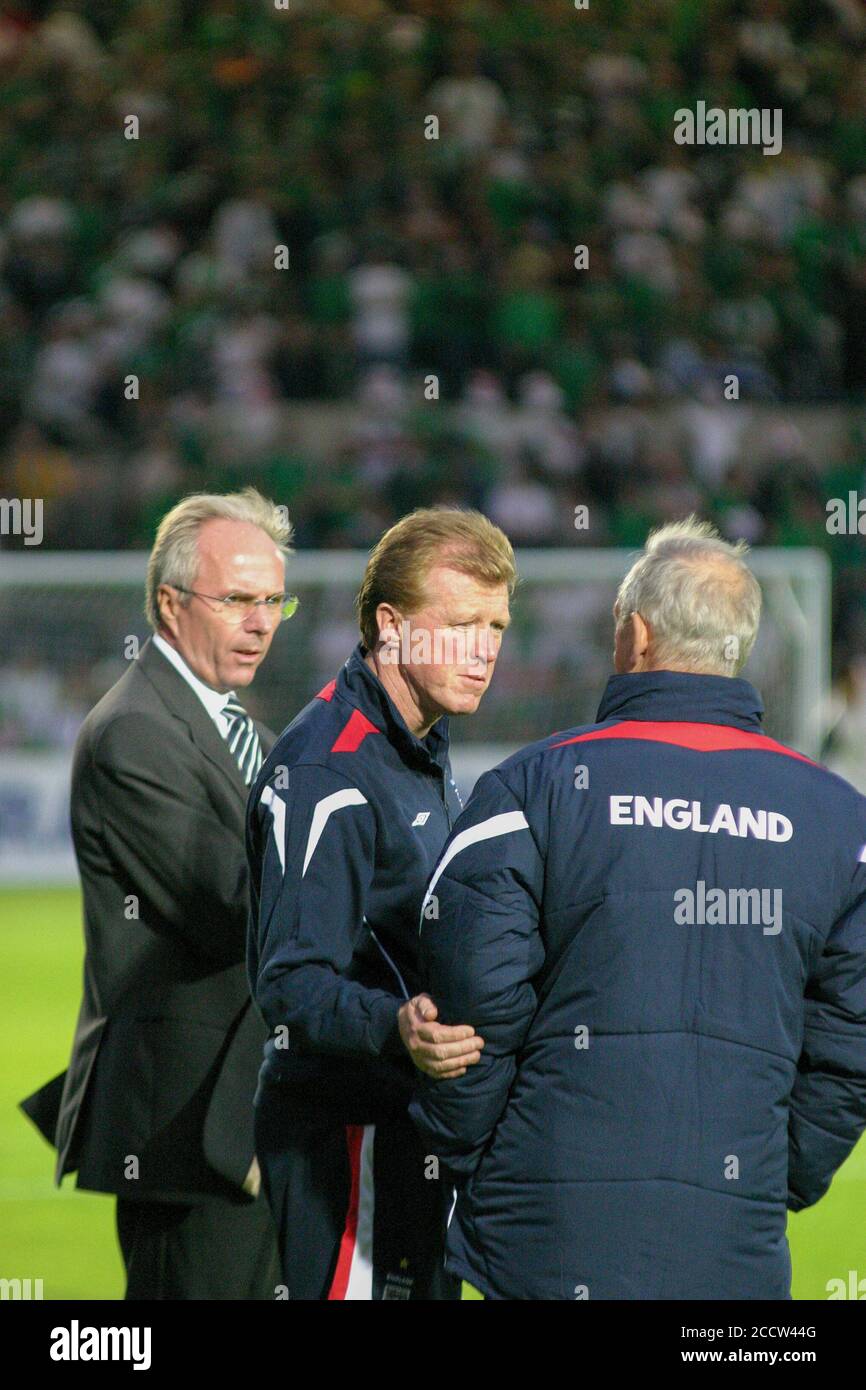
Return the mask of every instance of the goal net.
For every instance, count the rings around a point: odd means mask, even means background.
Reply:
[[[142,610],[146,555],[139,552],[40,553],[34,550],[0,553],[0,743],[4,750],[0,780],[0,879],[32,875],[35,854],[41,871],[52,877],[74,876],[67,831],[68,764],[75,733],[87,711],[122,674],[149,633]],[[561,729],[593,721],[611,666],[613,638],[612,608],[617,586],[635,556],[620,549],[518,551],[520,582],[494,680],[476,715],[452,721],[454,772],[462,792],[467,794],[479,774],[524,744]],[[764,695],[766,732],[811,756],[819,756],[829,679],[830,573],[825,555],[808,549],[755,549],[749,559],[765,594],[760,635],[744,673]],[[289,561],[287,587],[301,598],[296,615],[278,629],[270,653],[244,700],[251,712],[278,732],[337,671],[358,639],[352,604],[367,560],[364,551],[326,551],[293,555]]]

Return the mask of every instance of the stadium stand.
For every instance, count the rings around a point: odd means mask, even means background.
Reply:
[[[821,545],[834,561],[834,669],[843,676],[866,639],[860,536],[827,537],[825,499],[864,487],[866,345],[866,15],[856,0],[658,0],[654,6],[623,0],[579,12],[561,1],[418,0],[407,13],[383,0],[293,0],[288,9],[241,0],[71,0],[6,6],[0,34],[0,495],[44,497],[46,549],[147,548],[158,516],[185,491],[254,482],[291,509],[300,548],[366,547],[404,510],[442,500],[482,506],[521,545],[636,545],[652,524],[694,509],[759,545]],[[686,148],[672,140],[675,111],[697,103],[783,110],[783,150],[770,158],[753,146]],[[574,531],[574,504],[589,506],[589,533]],[[724,382],[738,378],[739,402],[725,401]],[[589,247],[588,268],[575,269],[575,246]]]

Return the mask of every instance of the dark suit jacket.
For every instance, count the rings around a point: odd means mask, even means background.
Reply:
[[[244,823],[247,790],[224,741],[196,694],[150,641],[138,659],[88,715],[77,739],[72,776],[72,831],[83,889],[86,950],[83,997],[68,1071],[21,1104],[58,1150],[55,1181],[76,1168],[80,1187],[132,1197],[179,1200],[205,1194],[237,1197],[254,1153],[252,1104],[266,1031],[250,999],[244,961],[248,905]],[[265,755],[274,735],[259,727]]]

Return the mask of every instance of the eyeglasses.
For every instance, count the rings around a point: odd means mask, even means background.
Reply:
[[[216,610],[224,621],[233,625],[241,623],[257,609],[261,607],[270,616],[278,621],[292,617],[296,611],[299,604],[299,596],[282,593],[273,594],[263,599],[255,599],[233,593],[225,596],[209,595],[176,585],[170,585],[179,592],[209,600],[218,605]]]

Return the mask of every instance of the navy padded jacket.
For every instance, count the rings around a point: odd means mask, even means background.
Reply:
[[[790,1297],[786,1213],[816,1202],[862,1132],[866,1113],[866,801],[845,781],[761,733],[761,698],[745,680],[658,671],[611,678],[594,725],[560,733],[526,748],[480,779],[443,852],[420,917],[424,978],[445,1022],[470,1021],[487,1041],[481,1062],[455,1081],[424,1083],[411,1113],[458,1189],[448,1240],[448,1265],[493,1298],[740,1299]]]

